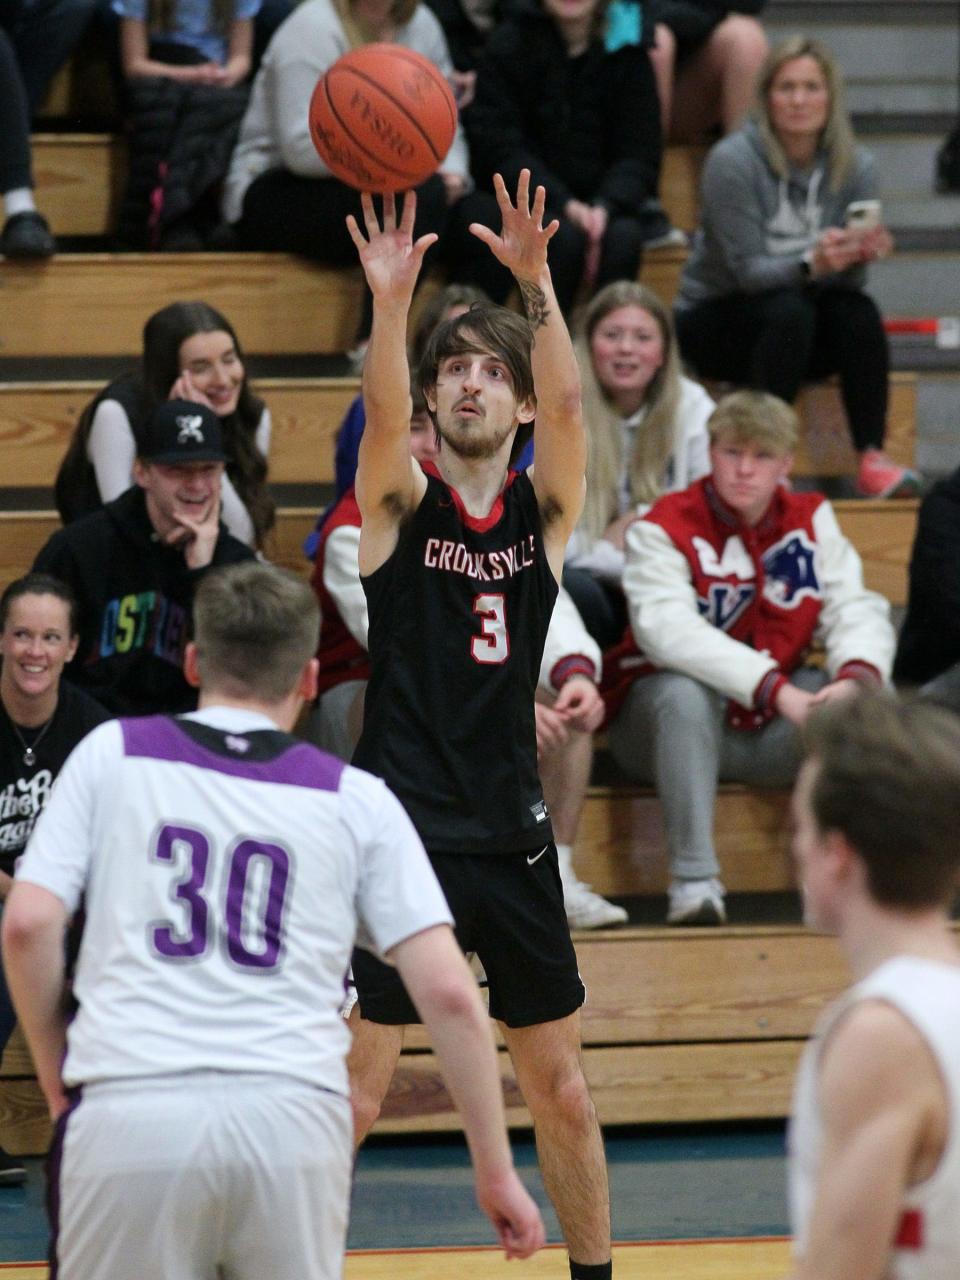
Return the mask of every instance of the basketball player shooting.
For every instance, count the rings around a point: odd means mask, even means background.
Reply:
[[[551,281],[546,251],[558,224],[543,225],[545,192],[539,187],[530,200],[530,174],[521,172],[514,204],[499,177],[494,181],[503,229],[470,228],[516,277],[527,320],[501,307],[479,306],[437,327],[416,375],[440,440],[438,461],[421,466],[409,456],[410,384],[405,345],[409,307],[424,255],[436,236],[413,237],[415,197],[407,193],[399,222],[393,196],[384,197],[381,227],[369,194],[363,197],[364,233],[352,217],[347,221],[373,296],[373,327],[363,375],[366,427],[360,448],[355,490],[362,515],[359,559],[368,604],[371,675],[366,695],[363,732],[353,760],[386,780],[413,819],[454,914],[458,942],[479,956],[488,977],[491,1016],[498,1020],[534,1125],[542,1175],[562,1227],[575,1280],[604,1280],[611,1272],[608,1187],[601,1134],[581,1066],[579,1012],[584,996],[564,910],[556,853],[537,770],[534,689],[566,545],[583,502],[585,454],[577,364]],[[404,1025],[419,1019],[402,983],[392,970],[358,951],[353,966],[358,994],[350,1068],[357,1138],[361,1141],[375,1120],[401,1051]],[[507,470],[529,434],[536,414],[536,464],[532,475]]]
[[[195,600],[196,641],[186,648],[185,673],[201,690],[196,714],[110,721],[89,735],[68,759],[19,869],[3,915],[4,953],[12,994],[56,1128],[49,1168],[53,1266],[60,1275],[88,1280],[181,1280],[218,1275],[241,1280],[341,1280],[353,1146],[345,1055],[350,1036],[338,1010],[355,934],[395,962],[424,1015],[463,1119],[475,1170],[477,1196],[509,1256],[526,1257],[544,1242],[541,1217],[512,1169],[493,1042],[478,991],[450,930],[447,906],[409,820],[384,785],[290,735],[300,708],[316,691],[317,600],[307,582],[255,560],[205,576]],[[87,916],[74,984],[79,1008],[68,1029],[65,1002],[63,929],[83,896]]]

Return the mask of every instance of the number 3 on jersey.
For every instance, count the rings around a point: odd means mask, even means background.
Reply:
[[[507,660],[510,650],[506,616],[505,597],[500,593],[484,593],[474,598],[473,612],[481,617],[481,634],[472,638],[471,645],[471,653],[475,661],[486,664],[501,664]]]

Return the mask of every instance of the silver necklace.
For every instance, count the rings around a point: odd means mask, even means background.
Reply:
[[[24,765],[31,768],[36,762],[36,748],[51,726],[55,712],[41,728],[34,739],[32,744],[28,745],[18,727],[11,718],[10,723],[20,743],[24,750],[22,758]]]

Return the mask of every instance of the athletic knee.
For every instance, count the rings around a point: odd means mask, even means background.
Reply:
[[[552,1122],[559,1122],[572,1129],[591,1126],[595,1120],[595,1108],[579,1061],[560,1069],[539,1075],[525,1100],[536,1122],[538,1118],[550,1117]]]

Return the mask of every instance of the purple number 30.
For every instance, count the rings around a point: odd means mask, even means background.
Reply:
[[[277,966],[283,948],[283,923],[290,865],[289,854],[282,846],[245,838],[238,842],[231,851],[224,913],[227,952],[231,961],[238,966],[260,970],[272,970]],[[204,955],[210,944],[210,905],[204,894],[210,851],[208,838],[196,829],[168,824],[159,829],[151,854],[156,861],[175,864],[177,846],[186,846],[190,852],[187,872],[172,885],[171,896],[185,908],[187,914],[182,930],[171,921],[152,922],[152,943],[158,955],[173,961],[194,959]],[[249,890],[251,869],[259,863],[269,875],[266,890],[251,904]],[[251,932],[258,935],[256,948],[249,945]],[[254,921],[249,918],[252,904],[260,917]]]

